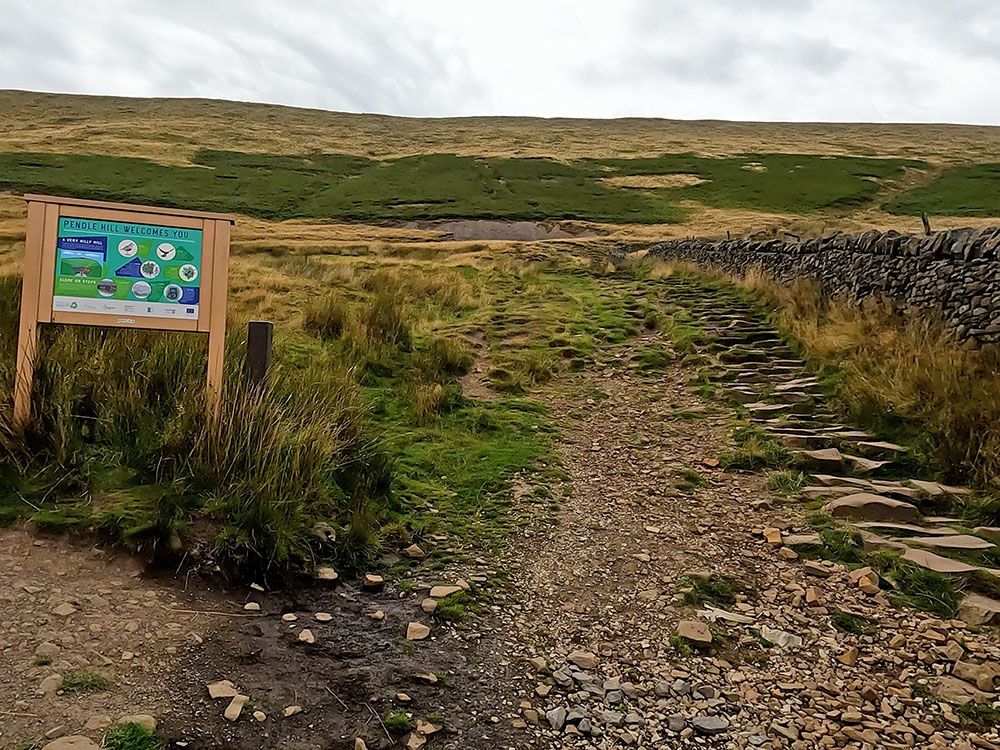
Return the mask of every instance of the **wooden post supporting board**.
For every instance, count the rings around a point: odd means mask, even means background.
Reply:
[[[231,215],[27,194],[28,214],[14,396],[14,425],[22,429],[30,423],[34,375],[38,359],[39,324],[52,323],[206,333],[210,336],[207,372],[207,400],[212,421],[218,418],[222,395],[230,230],[234,219]]]

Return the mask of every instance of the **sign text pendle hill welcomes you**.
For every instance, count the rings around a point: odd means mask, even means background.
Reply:
[[[225,333],[230,229],[234,220],[230,215],[27,194],[28,213],[14,400],[14,422],[23,428],[29,422],[40,322],[207,333],[209,337],[207,373],[207,391],[210,413],[217,414],[221,390]]]

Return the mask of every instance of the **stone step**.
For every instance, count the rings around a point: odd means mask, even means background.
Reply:
[[[904,453],[908,450],[906,447],[894,443],[883,441],[859,440],[856,444],[856,449],[861,455],[869,458]]]
[[[944,574],[964,576],[973,574],[977,572],[983,572],[1000,577],[1000,572],[994,569],[971,565],[954,559],[942,556],[926,550],[907,547],[903,555],[904,559],[932,571]]]
[[[890,464],[892,461],[870,459],[858,456],[844,454],[844,458],[851,466],[855,472],[866,474],[876,471]]]
[[[813,396],[807,393],[800,391],[781,391],[772,394],[771,399],[776,403],[796,405],[805,404],[812,404],[815,400]]]
[[[904,523],[880,522],[859,522],[853,525],[863,529],[870,530],[900,531],[918,534],[941,536],[950,536],[954,534],[954,530],[946,528],[944,529]]]
[[[804,486],[799,490],[799,494],[809,499],[826,498],[835,498],[842,497],[858,493],[860,487],[854,486],[828,486],[819,485],[815,486]]]
[[[951,535],[936,535],[921,537],[913,537],[906,540],[908,544],[927,548],[966,551],[979,551],[994,548],[995,545],[979,537],[966,534],[953,534]]]
[[[914,487],[923,492],[929,497],[942,497],[946,496],[955,497],[966,497],[972,495],[972,490],[965,488],[949,486],[935,482],[916,480],[909,480],[909,483]]]
[[[823,506],[823,510],[832,517],[855,521],[877,521],[916,524],[922,519],[919,509],[911,503],[872,493],[860,492],[830,501]]]

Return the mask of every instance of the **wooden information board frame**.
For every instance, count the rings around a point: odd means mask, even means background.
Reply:
[[[23,429],[31,419],[31,399],[38,353],[39,324],[49,323],[207,333],[209,337],[207,371],[207,398],[210,416],[218,417],[221,399],[228,284],[229,245],[234,216],[227,214],[178,210],[158,207],[30,194],[23,196],[27,203],[27,224],[14,397],[14,424]],[[53,305],[59,224],[64,217],[162,227],[200,230],[202,234],[200,282],[197,319],[131,316],[120,313],[103,313],[55,310]]]

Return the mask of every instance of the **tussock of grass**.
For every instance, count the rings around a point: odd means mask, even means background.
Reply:
[[[462,401],[461,389],[452,385],[443,385],[439,383],[421,383],[414,386],[413,397],[413,409],[418,424],[427,425],[439,419],[442,414],[459,405]]]
[[[415,367],[422,377],[431,382],[443,382],[449,378],[459,376],[469,372],[474,362],[474,357],[470,349],[461,342],[453,338],[442,336],[435,336],[427,346],[419,352],[415,360]]]
[[[856,635],[870,635],[875,633],[878,628],[877,623],[873,622],[862,616],[851,613],[838,609],[831,612],[831,624],[839,631]]]
[[[742,593],[745,589],[732,576],[712,575],[707,580],[703,578],[682,578],[680,582],[686,586],[690,586],[692,590],[685,592],[683,598],[685,603],[695,605],[708,601],[723,606],[731,605],[735,602],[737,593]]]
[[[692,655],[697,651],[695,644],[688,639],[678,635],[671,635],[668,639],[669,645],[682,657],[687,657]]]
[[[767,488],[772,491],[788,495],[797,493],[804,486],[806,479],[805,475],[801,472],[790,470],[783,470],[770,473],[767,478]]]
[[[60,685],[59,690],[65,693],[80,693],[101,692],[106,690],[111,687],[112,681],[108,678],[100,674],[86,670],[77,670],[67,674]]]
[[[862,541],[860,534],[839,527],[833,519],[822,514],[814,514],[817,523],[813,525],[819,532],[820,544],[801,544],[795,546],[795,551],[805,558],[819,558],[842,563],[849,565],[861,564],[865,559]]]
[[[116,725],[109,729],[103,740],[103,747],[107,750],[162,750],[163,745],[156,737],[154,733],[139,724],[130,723]]]
[[[672,352],[667,348],[660,344],[652,343],[644,346],[635,356],[640,371],[649,372],[662,372],[667,370],[673,362],[674,356]]]
[[[412,726],[412,722],[406,711],[398,710],[382,716],[382,723],[387,730],[396,734],[401,734],[410,730]]]
[[[963,705],[955,707],[955,713],[959,718],[962,726],[966,728],[985,729],[990,729],[1000,725],[1000,709],[989,703],[978,703],[973,701]]]
[[[754,471],[787,466],[791,459],[791,455],[788,449],[772,439],[760,429],[752,426],[740,426],[733,431],[734,447],[720,456],[720,465],[726,469],[740,469]]]
[[[463,591],[451,595],[439,601],[434,613],[436,619],[443,622],[460,623],[465,622],[480,612],[480,608],[475,598],[467,592]]]
[[[306,307],[304,315],[304,329],[314,332],[324,338],[338,338],[342,336],[352,322],[353,311],[347,302],[336,294],[329,294]]]
[[[676,351],[682,354],[695,354],[699,345],[703,344],[708,340],[703,331],[675,314],[662,318],[660,326],[662,331],[671,341]]]
[[[868,562],[884,580],[891,584],[893,588],[888,595],[891,601],[935,614],[939,617],[946,619],[955,618],[961,595],[948,576],[931,571],[901,558],[897,551],[879,550],[868,556]]]
[[[525,379],[534,384],[543,384],[551,381],[559,369],[559,365],[553,356],[546,351],[530,350],[518,361],[518,366]]]
[[[698,472],[694,470],[684,468],[674,472],[678,479],[677,488],[684,492],[693,492],[707,483],[705,477]]]

